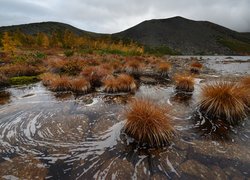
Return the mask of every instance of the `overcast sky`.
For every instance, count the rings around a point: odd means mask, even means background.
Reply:
[[[0,0],[0,26],[12,25],[36,22],[49,21],[54,21],[63,22],[74,26],[84,30],[102,33],[112,33],[124,30],[145,20],[154,19],[167,18],[175,16],[181,16],[195,20],[207,20],[227,27],[240,32],[250,32],[250,0]]]

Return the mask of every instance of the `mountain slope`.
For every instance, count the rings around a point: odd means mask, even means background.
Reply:
[[[246,53],[250,53],[250,38],[248,33],[239,33],[213,23],[205,21],[196,21],[190,20],[180,17],[172,17],[174,18],[154,20],[145,21],[133,27],[119,33],[113,34],[114,37],[123,38],[128,38],[138,42],[146,46],[151,47],[157,47],[166,46],[170,48],[183,54],[237,54]],[[231,43],[236,43],[235,48],[232,48]],[[243,44],[244,48],[240,49]]]
[[[102,34],[95,33],[82,30],[67,24],[56,22],[41,22],[39,23],[24,24],[20,25],[6,26],[0,27],[0,32],[10,31],[14,31],[19,30],[24,33],[27,34],[33,35],[38,33],[41,32],[48,34],[50,34],[55,31],[60,31],[62,32],[66,30],[67,29],[72,32],[78,35],[84,35],[97,36],[101,36]]]

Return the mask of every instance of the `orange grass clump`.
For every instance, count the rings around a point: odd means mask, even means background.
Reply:
[[[60,76],[56,78],[55,78],[51,81],[50,86],[49,86],[52,91],[66,91],[70,90],[71,86],[70,81],[72,80],[67,76]]]
[[[157,69],[158,71],[161,75],[162,76],[168,76],[168,74],[171,68],[171,64],[167,62],[161,62],[157,65]]]
[[[127,92],[136,90],[137,87],[135,82],[134,78],[129,75],[125,74],[121,74],[116,78],[113,76],[111,76],[107,78],[103,81],[104,85],[104,91],[107,92],[111,93],[120,92]]]
[[[180,91],[189,92],[195,91],[194,90],[194,77],[189,75],[176,75],[174,79],[175,79],[176,85],[176,89]]]
[[[75,78],[70,81],[70,88],[73,92],[80,93],[86,93],[90,90],[91,86],[89,82],[89,81],[86,80],[86,79],[78,77],[79,78]]]
[[[111,76],[107,78],[103,81],[104,85],[104,91],[110,93],[115,93],[119,91],[119,86],[120,86],[118,81],[116,80],[118,79],[113,76]]]
[[[100,87],[102,84],[102,80],[107,77],[107,76],[111,74],[111,71],[100,66],[94,66],[96,67],[90,66],[85,68],[84,68],[82,72],[81,73],[82,77],[83,76],[90,82],[91,86],[96,87]]]
[[[244,99],[246,104],[248,105],[246,106],[250,106],[250,76],[247,76],[243,78],[240,82],[239,86],[240,86],[242,90],[240,90],[244,92],[242,93],[246,95],[245,96]]]
[[[142,63],[141,63],[137,60],[129,60],[125,65],[125,71],[129,74],[137,75],[141,72],[142,68]]]
[[[136,140],[141,144],[145,143],[150,146],[155,146],[157,147],[165,145],[169,143],[174,133],[174,129],[170,122],[172,120],[168,114],[169,109],[165,108],[164,110],[161,106],[155,104],[149,100],[141,99],[137,99],[132,101],[129,108],[126,113],[126,115],[125,132]]]
[[[118,89],[120,90],[118,91],[129,92],[127,91],[132,91],[136,90],[137,87],[135,82],[134,78],[129,75],[125,74],[120,74],[117,78],[118,83],[119,85]]]
[[[194,63],[191,63],[190,67],[191,67],[190,71],[195,74],[199,74],[201,69],[202,69],[203,65],[201,63],[197,62],[192,62]]]
[[[200,103],[199,107],[201,112],[209,117],[215,120],[219,119],[223,120],[229,124],[233,125],[244,119],[246,115],[246,106],[244,98],[245,98],[245,92],[241,87],[234,84],[230,82],[225,82],[221,81],[205,85],[202,87]]]
[[[41,79],[44,86],[49,86],[53,80],[59,78],[60,76],[56,74],[50,73],[45,73],[41,75],[40,74],[40,79]]]

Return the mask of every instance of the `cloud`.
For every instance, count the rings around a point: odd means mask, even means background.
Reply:
[[[67,23],[85,30],[103,33],[112,33],[124,30],[145,20],[151,19],[166,18],[176,16],[182,16],[190,19],[199,20],[208,20],[238,31],[246,31],[250,32],[250,12],[248,8],[250,7],[250,0],[244,0],[192,0],[128,0],[124,1],[114,0],[73,0],[69,1],[51,0],[1,0],[0,13],[0,26],[7,25],[26,23],[45,21],[57,21]]]

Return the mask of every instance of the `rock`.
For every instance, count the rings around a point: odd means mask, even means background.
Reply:
[[[193,146],[195,154],[196,153],[212,156],[218,158],[222,158],[226,159],[233,160],[250,163],[250,153],[249,148],[246,147],[242,145],[237,144],[233,144],[227,143],[219,144],[219,142],[215,143],[211,141],[195,141],[193,142],[194,144]]]
[[[133,175],[134,171],[134,167],[133,167],[132,163],[131,163],[125,159],[114,158],[104,163],[99,172],[95,175],[95,179],[131,179]]]
[[[201,179],[211,179],[212,177],[212,175],[210,169],[204,165],[194,160],[188,160],[186,161],[180,165],[180,170],[184,173],[194,176]]]
[[[211,169],[214,176],[216,180],[222,180],[227,179],[226,175],[222,169],[220,167],[216,166],[212,166],[212,168]]]
[[[12,177],[12,178],[16,177],[22,179],[45,179],[45,176],[46,178],[48,172],[46,167],[37,159],[30,155],[22,157],[20,156],[19,156],[9,160],[11,161],[5,161],[1,163],[0,164],[0,177]]]

